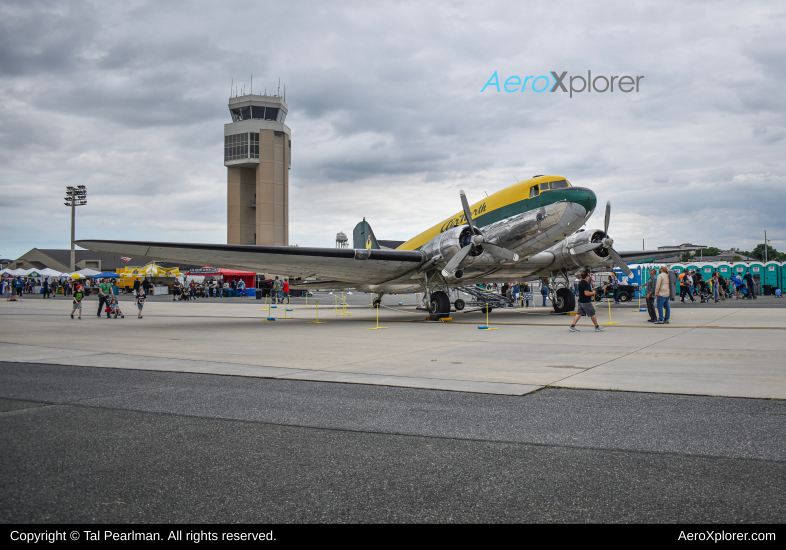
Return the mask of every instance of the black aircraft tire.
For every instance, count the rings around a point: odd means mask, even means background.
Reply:
[[[556,298],[553,305],[556,313],[564,313],[574,311],[575,307],[575,298],[572,292],[566,288],[559,288],[556,292]]]
[[[480,311],[484,314],[491,313],[489,312],[493,311],[493,308],[489,306],[483,306]]]
[[[379,308],[381,305],[381,299],[374,299],[373,302],[373,307],[375,308]]]
[[[460,311],[464,309],[465,305],[466,305],[464,300],[459,298],[454,302],[454,306],[457,311]]]
[[[432,293],[429,303],[430,317],[431,320],[438,320],[441,318],[449,316],[450,312],[450,301],[448,295],[442,291],[437,291]]]

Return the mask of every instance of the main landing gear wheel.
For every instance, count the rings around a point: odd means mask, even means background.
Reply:
[[[448,295],[443,291],[431,292],[430,300],[428,305],[430,314],[429,315],[431,320],[438,320],[444,317],[448,317],[450,313],[450,301]]]
[[[465,306],[465,302],[464,300],[459,298],[454,302],[454,306],[457,311],[459,311],[463,310]]]
[[[480,309],[481,313],[485,314],[490,313],[493,309],[493,308],[487,305],[485,305]]]
[[[381,306],[381,298],[378,298],[373,300],[373,307],[376,308],[380,308]]]
[[[569,289],[565,288],[559,288],[556,292],[556,297],[553,305],[556,313],[563,313],[573,311],[575,307],[575,297]]]

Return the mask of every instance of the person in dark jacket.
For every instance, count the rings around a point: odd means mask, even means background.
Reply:
[[[747,299],[757,299],[754,290],[754,282],[752,276],[749,271],[744,277],[745,283],[746,281],[748,291],[749,291]]]
[[[649,270],[650,276],[646,285],[646,300],[647,310],[650,316],[649,322],[655,323],[658,319],[658,317],[655,308],[655,304],[656,298],[655,293],[657,278],[657,271],[654,267]]]

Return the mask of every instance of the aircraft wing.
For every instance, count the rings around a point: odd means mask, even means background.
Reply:
[[[424,260],[424,254],[418,251],[378,250],[339,248],[313,248],[301,247],[145,242],[94,240],[80,240],[75,243],[84,248],[98,252],[135,257],[145,257],[153,260],[238,269],[287,276],[324,278],[337,282],[380,284],[396,278],[420,266]]]
[[[646,250],[620,251],[616,252],[624,259],[626,263],[650,263],[665,258],[683,254],[687,252],[692,252],[703,247],[697,247],[688,246],[684,247],[677,247],[668,249]]]

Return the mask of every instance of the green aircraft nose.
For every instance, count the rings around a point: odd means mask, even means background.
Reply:
[[[567,200],[582,206],[585,209],[587,213],[594,211],[597,204],[597,198],[594,192],[588,188],[578,187],[572,187],[568,189]]]

